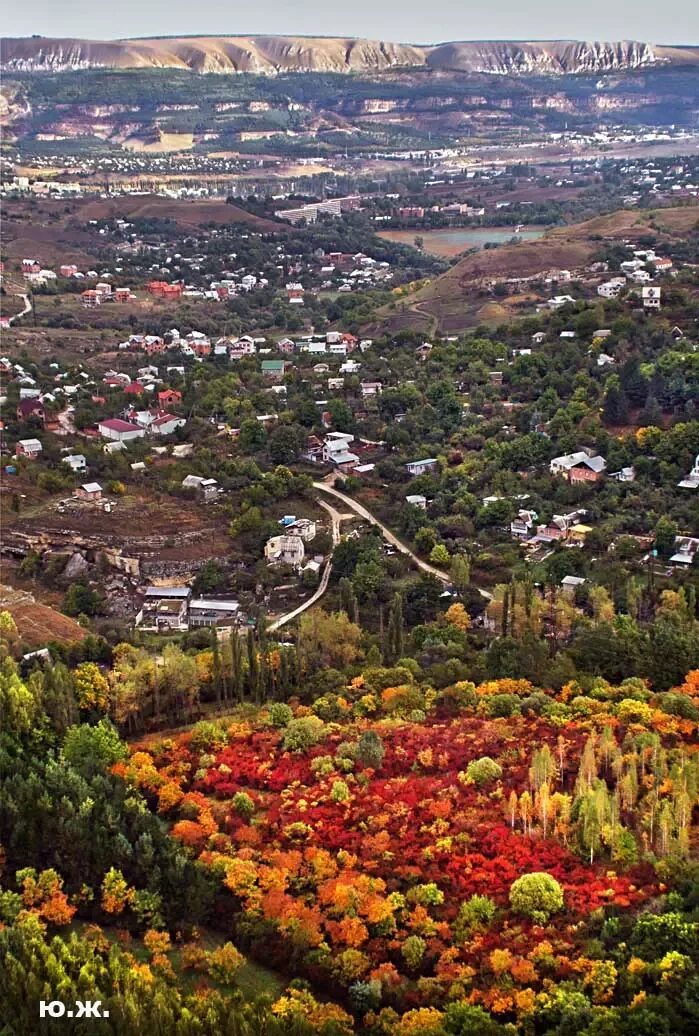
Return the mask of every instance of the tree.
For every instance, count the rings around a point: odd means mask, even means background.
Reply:
[[[390,607],[384,645],[384,657],[387,665],[393,665],[403,656],[404,636],[403,602],[400,594],[395,594]]]
[[[105,771],[115,763],[126,758],[128,749],[120,739],[116,730],[109,720],[104,719],[94,726],[83,724],[71,727],[67,732],[63,744],[63,756],[67,763],[84,776],[88,777]]]
[[[79,708],[84,711],[106,712],[109,704],[109,683],[97,665],[91,662],[84,662],[79,665],[74,672],[73,677],[75,685],[75,692]]]
[[[629,404],[627,395],[618,383],[618,379],[615,374],[610,380],[616,379],[616,383],[610,384],[606,392],[603,409],[603,418],[605,423],[614,426],[624,425],[628,422],[629,414]]]
[[[463,631],[469,630],[471,622],[470,617],[463,604],[459,602],[451,605],[447,610],[444,617],[446,622],[454,626]]]
[[[655,546],[660,556],[664,558],[668,558],[673,553],[675,540],[678,534],[678,528],[674,521],[666,516],[662,516],[658,521],[655,528]]]
[[[450,571],[450,575],[452,583],[456,590],[462,593],[466,590],[470,583],[470,562],[467,556],[463,554],[457,554],[452,557]]]
[[[380,736],[374,730],[367,730],[362,733],[357,744],[356,756],[363,766],[376,770],[380,770],[384,758],[385,750],[383,742]]]
[[[498,780],[502,775],[502,767],[490,757],[485,756],[478,759],[472,760],[468,765],[466,771],[466,779],[468,783],[473,783],[480,787],[491,781]]]
[[[522,876],[514,881],[510,888],[509,897],[510,904],[513,911],[541,924],[546,924],[551,915],[563,909],[564,901],[562,888],[556,879],[544,872],[533,872]]]
[[[331,614],[320,608],[314,608],[302,615],[299,626],[299,651],[302,667],[305,672],[312,672],[321,668],[342,668],[350,664],[358,657],[361,634],[360,628],[350,621],[344,611]]]
[[[431,549],[429,557],[431,563],[442,566],[448,565],[452,557],[444,544],[435,544],[435,546]]]
[[[269,438],[268,449],[271,460],[276,465],[286,465],[292,463],[297,459],[305,440],[305,433],[301,427],[294,425],[280,425],[274,429]]]
[[[81,615],[94,616],[99,609],[101,598],[100,594],[83,583],[74,583],[68,588],[63,601],[63,610],[67,615],[75,617]]]

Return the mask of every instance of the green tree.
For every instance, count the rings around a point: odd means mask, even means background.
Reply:
[[[545,924],[552,914],[556,913],[563,909],[564,901],[562,888],[556,879],[544,872],[535,872],[523,875],[512,883],[509,894],[509,899],[512,910],[538,923]]]

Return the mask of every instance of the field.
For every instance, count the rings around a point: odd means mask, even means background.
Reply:
[[[44,646],[51,641],[67,644],[78,642],[84,639],[87,633],[76,621],[46,605],[37,602],[32,594],[0,584],[0,611],[8,611],[16,623],[22,647],[26,652]]]
[[[235,224],[245,224],[261,232],[288,232],[288,224],[260,218],[235,205],[220,201],[167,199],[149,196],[121,196],[112,200],[88,201],[81,210],[80,217],[85,220],[100,220],[118,217],[131,220],[140,219],[169,219],[186,229],[209,224],[224,225]]]
[[[449,228],[437,230],[390,230],[379,233],[377,237],[402,244],[413,246],[417,235],[422,239],[421,248],[428,253],[443,257],[452,257],[475,247],[481,247],[486,241],[493,242],[509,241],[514,235],[514,229],[510,227],[475,228]],[[536,236],[538,232],[534,229],[528,228],[519,240],[525,241],[531,236]]]
[[[45,498],[24,507],[20,514],[5,515],[4,534],[6,541],[12,542],[16,533],[25,542],[47,545],[62,549],[111,550],[142,561],[157,557],[158,562],[196,565],[210,557],[224,555],[230,548],[226,520],[215,507],[208,507],[152,492],[145,488],[132,488],[127,496],[117,498],[110,514],[91,504],[68,505],[62,514],[54,507],[58,497]],[[64,491],[60,497],[70,495]]]

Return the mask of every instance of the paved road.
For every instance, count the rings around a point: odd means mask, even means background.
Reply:
[[[326,592],[332,569],[332,553],[324,568],[319,586],[312,596],[306,601],[290,612],[283,615],[268,626],[269,631],[275,631],[292,621],[316,603]],[[340,540],[340,522],[350,516],[342,514],[329,504],[321,500],[317,502],[330,514],[331,522],[333,552]]]
[[[382,523],[364,506],[350,497],[324,482],[314,482],[313,487],[327,493],[340,500],[348,507],[361,517],[378,527],[382,532],[386,540],[399,551],[410,558],[417,567],[426,572],[433,575],[446,585],[450,585],[451,579],[449,575],[420,558],[407,547]],[[487,591],[479,589],[479,593],[488,600],[492,600],[492,595]]]

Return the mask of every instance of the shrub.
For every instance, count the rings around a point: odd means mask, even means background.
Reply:
[[[287,724],[282,743],[283,751],[303,752],[320,742],[325,734],[325,725],[321,719],[313,715],[294,719]]]
[[[255,812],[255,806],[251,797],[245,792],[240,791],[233,796],[232,803],[233,809],[243,818],[248,819]]]
[[[423,959],[426,947],[425,941],[419,936],[415,935],[411,935],[405,939],[401,947],[401,954],[406,964],[410,969],[415,970],[419,967]]]
[[[444,894],[434,882],[418,885],[414,887],[408,892],[407,897],[408,901],[417,903],[423,906],[440,905],[444,902]]]
[[[620,721],[624,723],[638,723],[648,726],[652,720],[652,710],[650,706],[644,702],[629,698],[625,698],[617,705],[617,716]]]
[[[350,792],[347,783],[342,780],[334,780],[331,791],[331,799],[335,802],[347,802],[350,798]]]
[[[520,709],[520,700],[515,694],[496,694],[486,699],[485,707],[488,715],[495,718],[509,718]]]
[[[495,902],[486,896],[472,895],[469,900],[461,904],[455,926],[455,932],[460,942],[474,932],[483,930],[488,928],[494,919],[497,909]]]
[[[193,726],[191,733],[190,742],[193,749],[198,752],[203,752],[211,748],[218,750],[226,746],[228,742],[228,737],[227,733],[220,724],[210,721],[200,721]]]
[[[384,744],[380,736],[373,731],[369,730],[363,733],[359,739],[356,749],[356,757],[363,766],[377,770],[381,768],[385,752]]]
[[[270,705],[269,710],[270,721],[272,725],[279,728],[286,728],[293,718],[293,711],[286,703],[277,702]]]
[[[544,872],[534,872],[522,876],[514,881],[510,889],[509,896],[510,904],[514,912],[522,915],[538,923],[545,924],[551,915],[561,910],[564,902],[562,888],[556,879]]]
[[[466,772],[466,783],[473,783],[480,787],[490,781],[499,779],[502,775],[502,767],[491,758],[486,756],[476,760],[473,760],[468,764]]]

